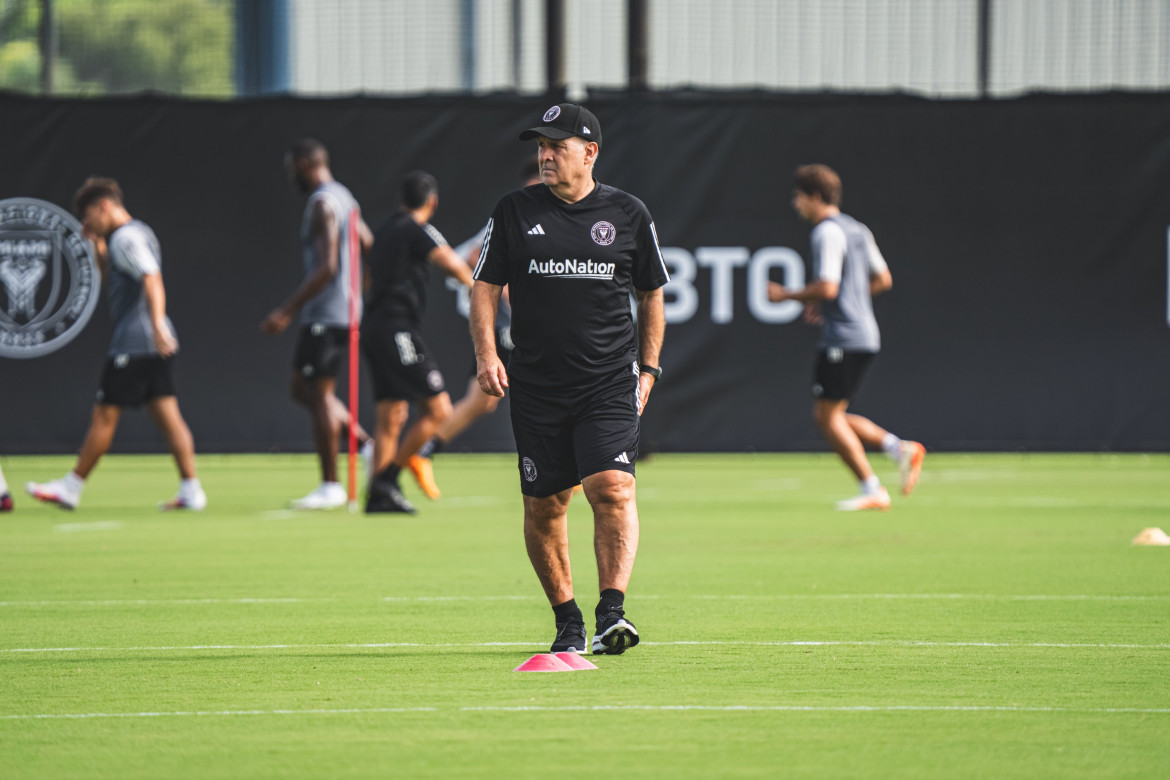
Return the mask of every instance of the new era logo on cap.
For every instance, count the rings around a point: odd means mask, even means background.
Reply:
[[[562,103],[548,108],[543,114],[539,125],[523,131],[519,136],[520,140],[529,140],[541,136],[557,140],[577,136],[601,145],[602,137],[600,124],[595,115],[585,107],[574,103]]]

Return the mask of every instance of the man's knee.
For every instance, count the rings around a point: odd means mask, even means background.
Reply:
[[[544,528],[566,516],[568,507],[568,495],[572,495],[570,491],[539,498],[528,496],[523,497],[525,519],[526,523],[537,527]]]
[[[297,404],[303,406],[309,406],[310,401],[307,382],[302,375],[294,373],[291,378],[289,385],[289,394],[291,399]]]
[[[635,501],[635,480],[633,475],[623,471],[613,470],[608,470],[585,477],[583,484],[586,496],[594,510],[604,507],[623,507]]]
[[[815,422],[821,430],[826,430],[830,428],[837,416],[843,417],[847,404],[843,402],[832,400],[818,400],[814,402],[813,413],[813,417]]]
[[[425,402],[425,414],[433,419],[435,423],[440,425],[448,420],[451,416],[453,412],[453,406],[448,393],[444,392],[432,397]]]

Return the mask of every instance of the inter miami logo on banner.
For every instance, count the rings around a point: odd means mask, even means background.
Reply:
[[[67,212],[48,202],[31,198],[0,199],[0,358],[30,358],[50,353],[64,346],[84,328],[97,304],[100,293],[100,279],[91,246],[82,236],[80,223]]]

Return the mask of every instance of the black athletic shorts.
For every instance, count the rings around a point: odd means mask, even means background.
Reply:
[[[496,331],[496,348],[498,357],[505,367],[507,366],[512,352],[513,344],[511,340],[510,328],[498,328]],[[473,359],[470,370],[469,377],[475,379],[478,374],[478,367],[477,362]]]
[[[145,403],[156,398],[176,395],[172,374],[172,361],[157,355],[133,357],[125,355],[116,355],[108,358],[104,364],[96,397],[96,403],[124,407],[140,407]]]
[[[436,362],[432,357],[420,333],[409,324],[381,323],[375,321],[363,326],[360,343],[372,377],[375,401],[394,400],[414,401],[435,396],[445,391],[445,382]]]
[[[847,351],[840,348],[830,347],[818,352],[814,368],[813,394],[815,398],[829,400],[852,400],[866,371],[876,355],[872,352]]]
[[[638,453],[640,422],[636,406],[638,379],[636,366],[623,368],[587,389],[545,389],[513,382],[510,388],[511,419],[517,448],[521,490],[525,496],[546,497],[573,487],[585,477],[607,470],[618,470],[633,474]]]
[[[307,378],[335,378],[338,374],[342,359],[345,355],[349,337],[348,328],[333,327],[318,323],[302,326],[295,350],[293,364],[294,371]]]

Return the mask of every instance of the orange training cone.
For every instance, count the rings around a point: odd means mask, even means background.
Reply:
[[[595,670],[599,668],[580,654],[570,651],[566,651],[553,654],[559,659],[573,670]]]
[[[573,667],[571,667],[555,655],[548,653],[542,653],[533,656],[513,670],[516,672],[560,672],[573,671]]]

